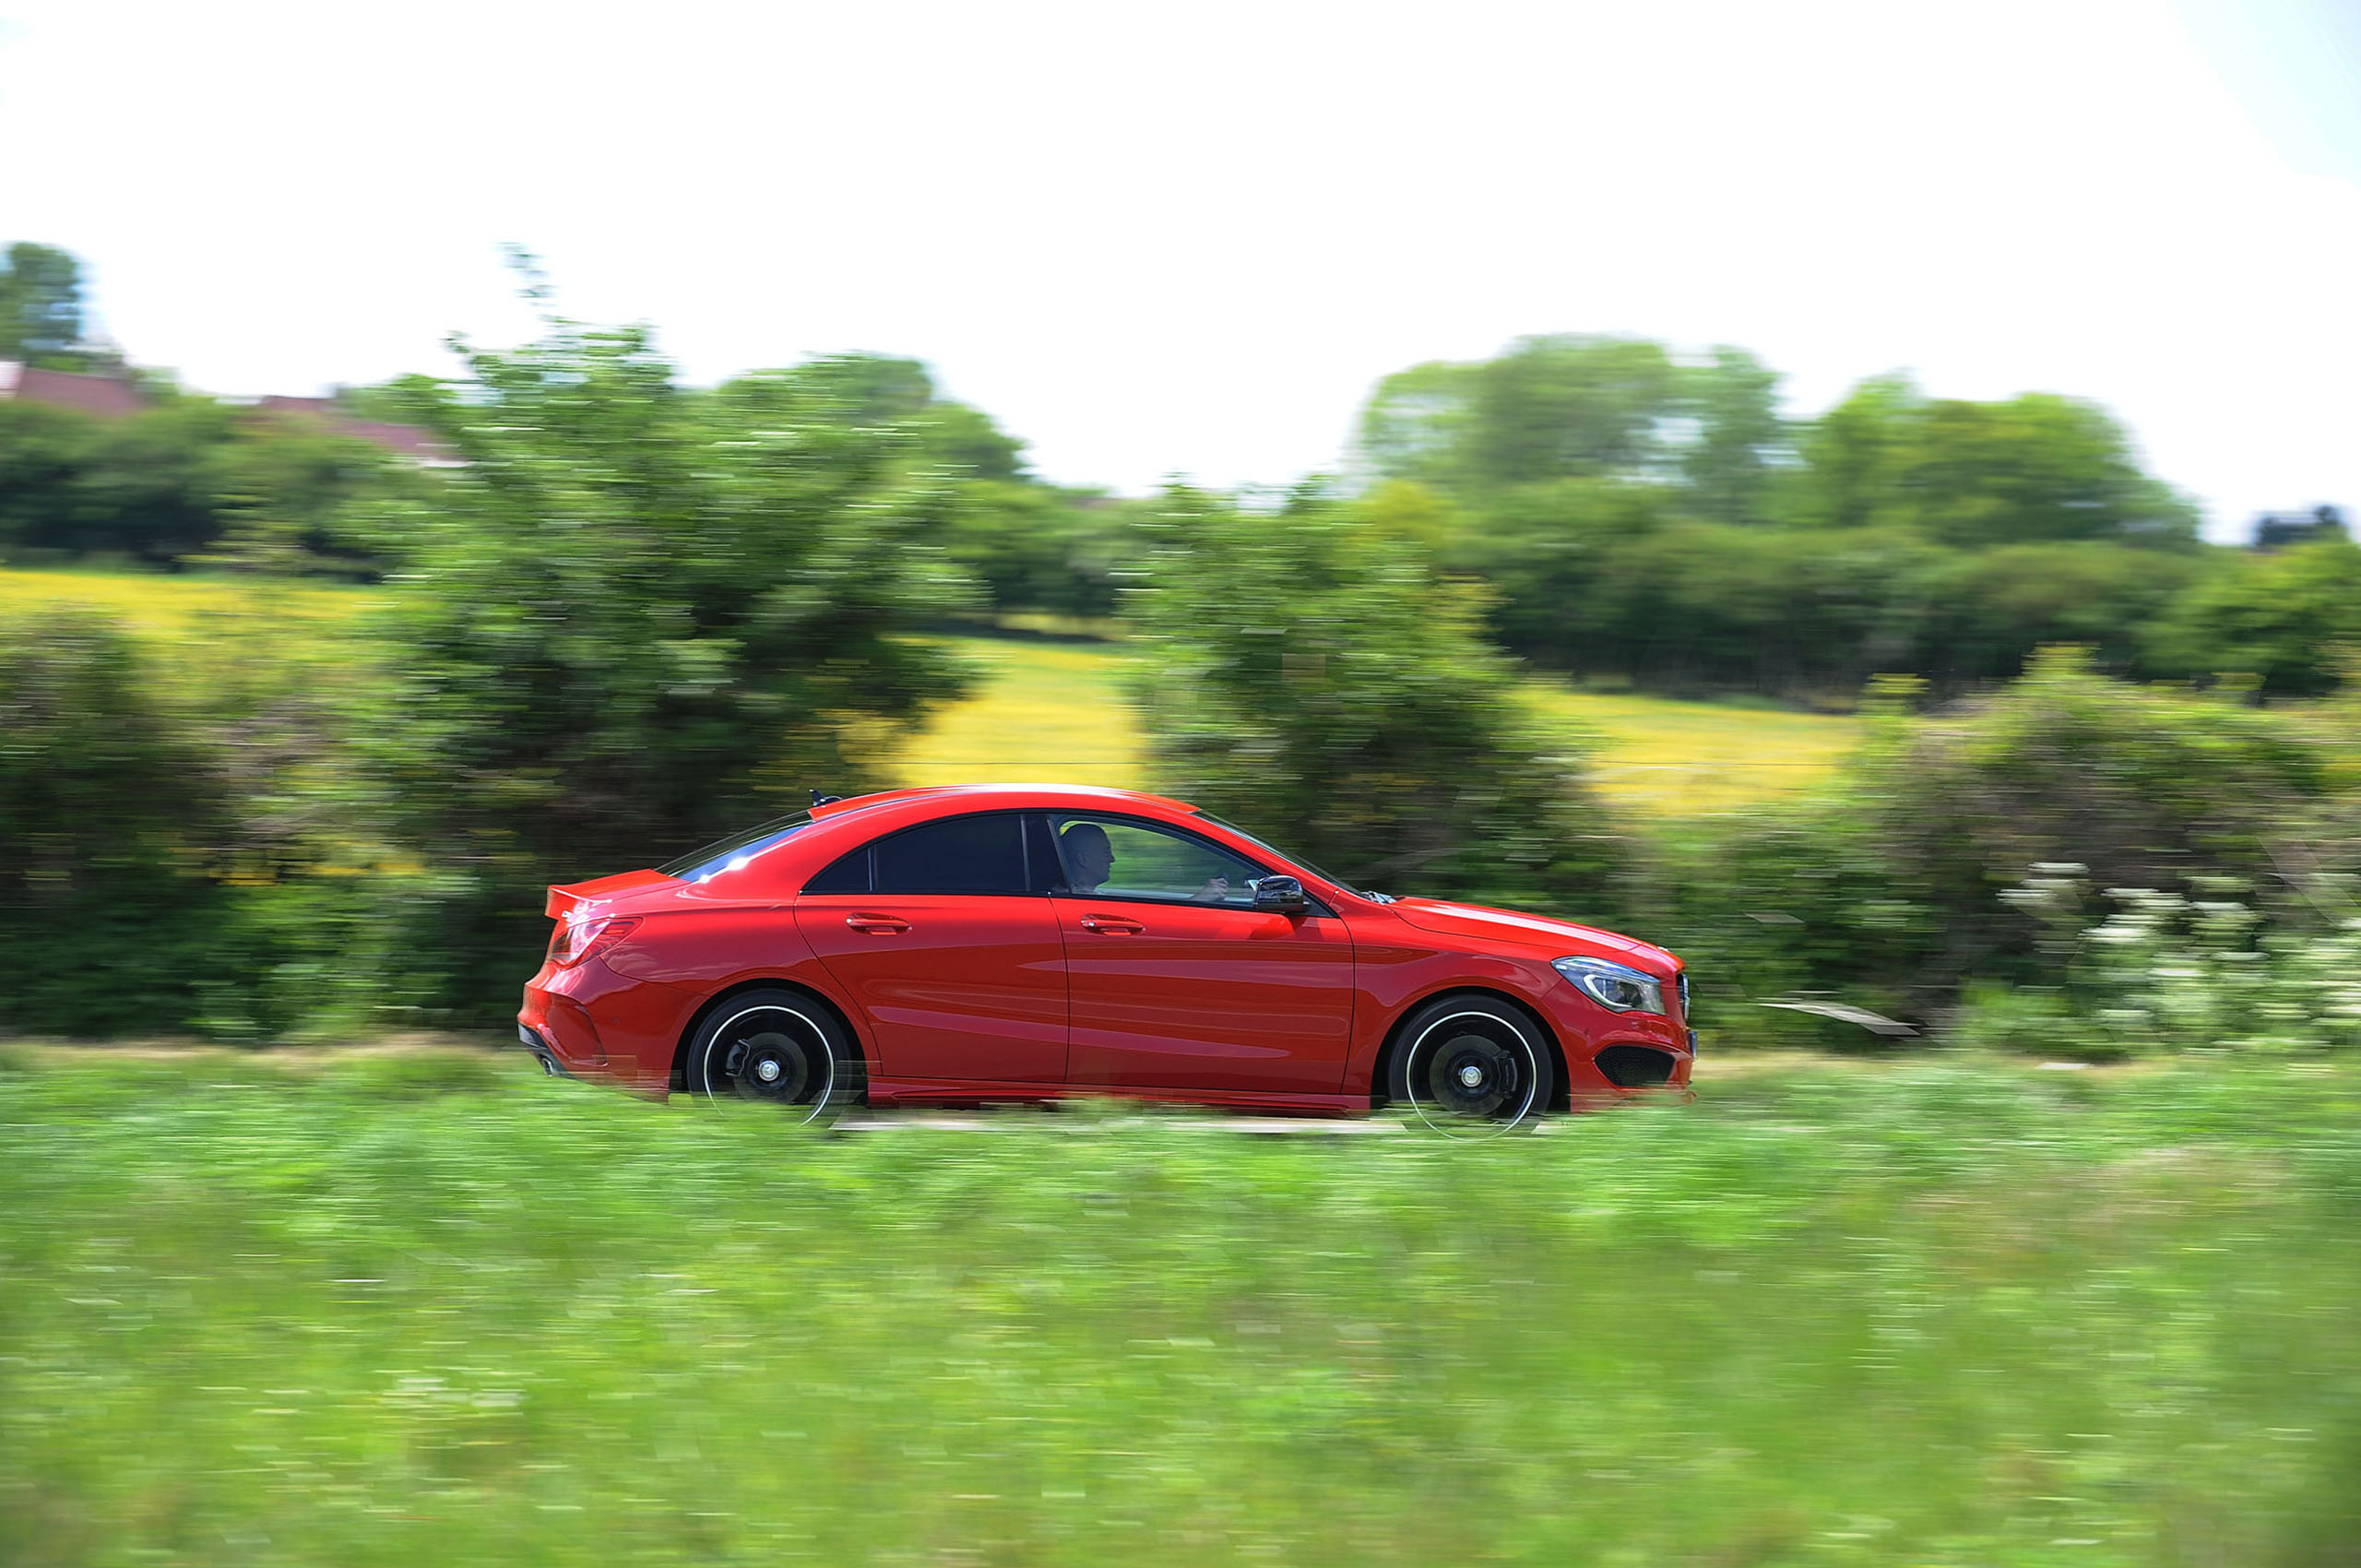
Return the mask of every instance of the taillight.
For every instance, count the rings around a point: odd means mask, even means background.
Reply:
[[[570,923],[561,922],[553,932],[547,958],[559,968],[570,968],[615,945],[640,923],[638,918],[618,917],[600,917]]]

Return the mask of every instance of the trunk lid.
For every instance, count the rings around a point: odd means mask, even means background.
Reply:
[[[671,883],[677,880],[649,868],[569,885],[550,885],[544,911],[550,919],[563,921],[580,909],[637,889]]]

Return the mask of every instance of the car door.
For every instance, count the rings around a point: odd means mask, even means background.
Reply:
[[[1335,1093],[1341,1086],[1350,1033],[1353,989],[1352,945],[1344,921],[1316,905],[1302,915],[1254,910],[1246,883],[1268,871],[1199,835],[1168,825],[1117,814],[1051,813],[1050,816],[1062,877],[1052,896],[1066,956],[1070,1019],[1067,1076],[1074,1084],[1253,1093]]]
[[[860,1011],[884,1077],[1054,1085],[1063,1081],[1067,1046],[1067,1003],[1064,959],[1056,914],[1043,891],[1053,877],[1052,853],[1036,823],[1028,834],[1023,813],[997,811],[943,818],[887,835],[844,857],[812,879],[795,906],[798,929]]]

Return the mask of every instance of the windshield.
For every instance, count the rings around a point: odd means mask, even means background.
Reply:
[[[1367,897],[1370,895],[1299,856],[1291,854],[1270,844],[1252,834],[1211,814],[1200,811],[1196,814],[1204,820],[1215,824],[1276,858],[1310,872],[1338,888],[1356,897]]]
[[[743,863],[810,825],[813,819],[809,810],[774,820],[718,841],[656,868],[659,873],[696,883]]]

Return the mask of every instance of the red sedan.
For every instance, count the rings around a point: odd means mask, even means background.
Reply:
[[[1572,1106],[1688,1081],[1693,1051],[1682,964],[1664,949],[1568,921],[1358,889],[1182,802],[1132,791],[1057,786],[976,786],[906,790],[826,802],[665,865],[550,890],[554,935],[519,1015],[521,1037],[552,1073],[611,1075],[639,1089],[772,1102],[806,1120],[854,1104],[962,1104],[1102,1094],[1285,1112],[1346,1115],[1393,1103],[1447,1131],[1494,1133]]]

